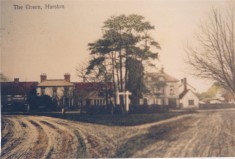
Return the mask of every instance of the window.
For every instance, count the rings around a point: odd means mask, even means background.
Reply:
[[[175,94],[174,90],[174,86],[171,85],[170,88],[170,95],[174,95]]]
[[[194,105],[194,100],[188,100],[189,105]]]
[[[94,99],[94,105],[105,105],[105,99]]]

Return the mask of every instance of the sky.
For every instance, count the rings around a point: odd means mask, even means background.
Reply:
[[[78,77],[76,77],[76,66],[89,59],[88,43],[93,42],[102,36],[102,27],[105,20],[112,16],[117,16],[121,14],[136,14],[144,16],[146,20],[156,27],[151,34],[154,39],[160,43],[162,49],[158,51],[159,53],[159,66],[163,66],[165,72],[179,79],[186,77],[188,78],[188,82],[200,92],[207,90],[211,86],[211,82],[190,76],[185,63],[186,54],[185,49],[187,44],[193,44],[197,42],[194,39],[201,21],[205,20],[212,7],[220,8],[224,12],[229,2],[225,0],[75,0],[46,1],[38,0],[29,1],[9,0],[1,0],[1,72],[12,80],[17,77],[22,81],[40,81],[40,73],[46,73],[49,79],[62,79],[65,73],[71,73],[71,81],[78,81]],[[64,9],[53,9],[47,10],[43,7],[48,4],[51,5],[64,5]],[[41,6],[43,9],[26,9],[26,5],[31,6]],[[23,6],[23,9],[15,9],[14,5]]]

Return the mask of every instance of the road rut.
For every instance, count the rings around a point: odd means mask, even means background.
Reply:
[[[74,158],[107,157],[235,157],[235,109],[220,109],[222,110],[204,111],[198,113],[188,114],[158,122],[136,126],[110,126],[79,122],[42,116],[2,115],[2,143],[1,158]]]

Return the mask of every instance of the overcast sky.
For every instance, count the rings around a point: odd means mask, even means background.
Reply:
[[[1,1],[1,36],[2,40],[1,47],[1,72],[13,80],[14,77],[19,77],[21,81],[39,81],[40,73],[46,73],[48,78],[55,79],[63,78],[64,73],[67,72],[71,74],[72,81],[78,81],[75,69],[77,65],[87,59],[89,54],[87,44],[100,38],[102,34],[101,29],[103,22],[113,15],[127,14],[138,14],[143,16],[156,28],[152,35],[160,44],[163,50],[159,50],[160,58],[160,66],[163,65],[167,73],[179,79],[187,76],[189,83],[195,87],[200,92],[206,90],[212,83],[189,76],[188,76],[184,62],[185,53],[184,49],[187,43],[194,43],[193,37],[198,30],[199,23],[204,20],[212,7],[215,7],[224,10],[228,4],[228,1],[222,0],[102,0],[46,1],[19,1],[9,0],[7,1]],[[28,4],[32,6],[39,5],[43,8],[45,4],[55,4],[64,5],[65,9],[44,10],[46,9],[38,10],[18,10],[14,9],[13,5],[20,5],[24,6]]]

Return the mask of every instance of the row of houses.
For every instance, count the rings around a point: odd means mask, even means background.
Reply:
[[[19,78],[15,78],[13,82],[1,82],[1,105],[6,107],[15,103],[23,103],[27,101],[27,97],[34,87],[35,88],[38,96],[47,95],[51,97],[55,102],[56,100],[58,106],[74,107],[78,106],[95,105],[103,105],[110,104],[114,103],[113,83],[91,82],[71,82],[71,77],[69,73],[65,73],[63,79],[48,79],[46,74],[40,74],[40,82],[35,81],[31,82],[23,82],[19,81]],[[143,96],[140,100],[140,105],[169,105],[174,108],[178,108],[199,107],[199,101],[195,93],[195,88],[189,85],[186,78],[179,80],[169,75],[163,71],[156,73],[146,73],[144,79],[146,87],[149,91],[143,94]]]
[[[30,93],[33,89],[36,89],[36,94],[39,96],[47,95],[51,97],[56,102],[59,107],[63,106],[68,107],[78,106],[85,105],[104,105],[109,104],[110,100],[106,100],[105,92],[108,96],[110,94],[112,87],[112,83],[92,82],[70,82],[70,74],[66,73],[64,76],[64,79],[47,79],[47,74],[40,74],[40,82],[35,81],[31,82],[20,82],[19,78],[15,78],[13,82],[1,82],[1,95],[2,99],[1,101],[1,105],[6,107],[11,105],[18,104],[23,104],[21,103],[27,104],[27,98]]]

